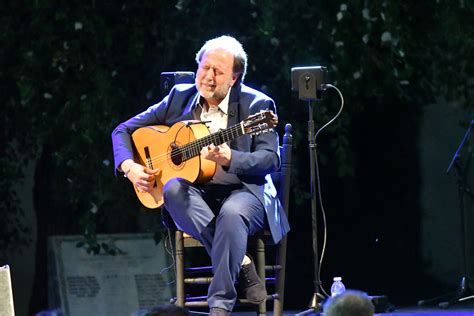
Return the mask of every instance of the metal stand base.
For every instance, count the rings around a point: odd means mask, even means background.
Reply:
[[[309,305],[309,309],[304,311],[297,314],[295,314],[295,316],[306,315],[323,315],[319,313],[322,311],[322,303],[325,299],[324,296],[319,293],[314,293],[312,297],[311,301]]]
[[[454,292],[449,293],[429,299],[419,301],[417,306],[432,305],[438,305],[439,308],[447,308],[453,305],[458,304],[464,302],[468,300],[474,299],[474,292],[467,286],[466,282],[465,277],[462,277],[458,290]]]

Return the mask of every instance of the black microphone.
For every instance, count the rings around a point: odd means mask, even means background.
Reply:
[[[186,127],[188,127],[192,125],[204,123],[204,124],[209,122],[211,121],[207,121],[193,120],[187,120],[189,121],[184,121]]]

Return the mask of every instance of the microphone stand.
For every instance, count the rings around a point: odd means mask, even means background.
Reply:
[[[308,111],[309,115],[308,122],[308,141],[310,160],[310,177],[311,181],[310,185],[312,218],[312,240],[314,276],[314,291],[309,305],[309,309],[297,314],[297,316],[310,314],[314,312],[319,312],[322,310],[322,306],[321,302],[324,297],[319,291],[321,283],[319,276],[319,260],[318,249],[317,226],[317,183],[315,165],[316,167],[316,154],[317,156],[315,137],[315,132],[313,114],[313,110],[311,100],[308,100]]]
[[[319,277],[319,263],[317,231],[317,189],[316,166],[317,157],[316,148],[316,140],[315,127],[313,115],[313,108],[312,101],[320,101],[322,98],[323,84],[327,75],[327,68],[320,66],[312,66],[308,67],[295,67],[291,69],[292,77],[292,91],[299,91],[299,99],[308,102],[308,141],[310,160],[310,178],[311,182],[310,187],[311,194],[312,228],[312,246],[314,262],[314,291],[309,305],[309,309],[295,315],[304,315],[318,313],[322,310],[322,301],[325,297],[319,292],[321,285],[321,281]]]
[[[474,279],[474,275],[467,275],[468,269],[472,269],[472,259],[471,257],[474,253],[471,249],[474,237],[469,236],[469,230],[472,229],[469,219],[474,219],[472,215],[468,211],[465,205],[465,196],[466,194],[472,198],[474,197],[469,188],[468,177],[469,170],[472,154],[468,157],[466,165],[462,161],[460,153],[470,134],[474,120],[472,120],[446,171],[447,175],[454,166],[457,171],[457,177],[460,217],[460,228],[462,243],[462,271],[463,275],[459,285],[457,291],[426,300],[420,300],[418,303],[419,306],[439,303],[437,307],[446,308],[452,305],[466,301],[474,298],[473,285]]]

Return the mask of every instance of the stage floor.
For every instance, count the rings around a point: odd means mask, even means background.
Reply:
[[[449,309],[445,310],[439,309],[411,309],[402,309],[391,312],[375,314],[375,315],[388,316],[418,316],[422,315],[427,316],[431,315],[436,316],[436,315],[443,316],[474,316],[474,309],[468,310],[453,310]],[[239,316],[254,316],[257,314],[254,312],[237,312],[230,315]],[[302,311],[285,311],[283,316],[293,316]],[[323,316],[323,314],[313,313],[306,315],[310,316]],[[271,316],[274,314],[270,312],[266,316]],[[207,315],[205,314],[196,314],[192,313],[191,315]]]
[[[404,307],[396,308],[392,311],[388,312],[375,314],[375,315],[388,316],[418,316],[422,315],[427,316],[431,315],[436,316],[474,316],[474,303],[469,304],[457,305],[444,309],[433,307]],[[247,311],[245,312],[234,312],[230,315],[241,316],[254,316],[257,314],[252,311]],[[292,316],[303,311],[302,309],[298,311],[285,311],[283,316]],[[199,316],[200,315],[208,315],[207,313],[199,312],[191,312],[191,315]],[[311,313],[307,316],[323,316],[323,314],[319,313]],[[270,311],[266,316],[271,316],[274,314]]]

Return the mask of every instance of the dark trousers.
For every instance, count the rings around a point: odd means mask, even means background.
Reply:
[[[248,236],[254,234],[263,228],[265,223],[265,212],[262,203],[242,185],[201,185],[193,184],[183,179],[177,178],[169,181],[164,188],[164,197],[165,205],[179,229],[180,229],[197,239],[203,244],[211,258],[214,277],[208,291],[208,302],[210,307],[218,307],[231,311],[234,306],[237,297],[237,293],[234,285],[239,273],[242,261],[246,253]]]

